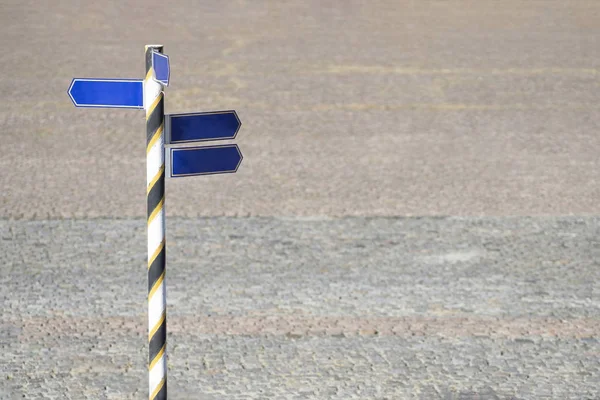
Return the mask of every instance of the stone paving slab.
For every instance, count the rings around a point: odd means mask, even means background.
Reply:
[[[593,217],[503,218],[439,218],[344,218],[340,219],[260,218],[169,218],[168,223],[168,260],[169,394],[174,399],[600,399],[600,267],[599,218]],[[146,399],[146,321],[145,222],[139,219],[98,219],[94,220],[0,221],[0,332],[0,346],[3,356],[0,366],[0,398]]]
[[[145,128],[142,110],[75,109],[66,92],[73,77],[143,78],[144,72],[143,45],[160,41],[172,63],[171,85],[165,93],[166,113],[177,113],[236,109],[243,124],[236,140],[245,158],[237,174],[167,182],[169,213],[180,216],[229,216],[552,215],[600,215],[600,156],[600,91],[599,0],[496,0],[336,0],[245,1],[147,0],[134,6],[120,0],[87,1],[47,0],[42,8],[37,0],[2,1],[0,31],[5,57],[0,57],[0,91],[5,98],[0,109],[2,152],[0,159],[0,218],[36,219],[145,216]]]

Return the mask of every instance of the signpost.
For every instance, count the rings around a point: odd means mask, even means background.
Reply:
[[[170,70],[169,58],[168,56],[158,52],[152,52],[152,66],[154,70],[155,74],[155,79],[166,86],[169,86]]]
[[[165,276],[166,256],[165,223],[165,177],[182,177],[236,172],[243,158],[237,145],[181,147],[177,145],[213,140],[234,139],[241,125],[235,111],[164,115],[164,87],[169,86],[170,74],[169,58],[162,53],[162,45],[149,45],[145,47],[146,75],[144,79],[106,79],[74,78],[67,92],[76,107],[81,107],[146,109],[147,189],[148,290],[149,400],[165,400],[167,396],[166,301]]]
[[[234,139],[241,125],[241,123],[235,111],[222,111],[218,112],[194,113],[165,115],[167,143],[172,144],[217,140]]]
[[[74,78],[69,88],[68,93],[75,106],[81,107],[120,108],[143,108],[143,81],[134,79],[96,79]]]
[[[237,145],[226,145],[222,146],[215,146],[172,148],[167,155],[168,177],[179,177],[199,175],[205,175],[227,173],[235,173],[237,170],[243,158]]]

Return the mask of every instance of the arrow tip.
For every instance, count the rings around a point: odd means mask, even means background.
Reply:
[[[73,103],[76,107],[78,106],[72,94],[72,90],[75,83],[77,79],[75,78],[73,78],[69,87],[67,91],[67,93]]]
[[[234,172],[237,172],[240,166],[243,159],[243,156],[240,150],[238,145],[236,144],[234,144],[236,150],[239,156],[239,160],[237,164]]]

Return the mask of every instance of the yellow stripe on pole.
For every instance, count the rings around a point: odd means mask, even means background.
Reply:
[[[157,280],[150,291],[148,295],[148,300],[150,301],[153,296],[158,289],[161,284],[163,283],[165,274],[164,271],[163,272]]]
[[[152,79],[153,75],[152,72],[153,74],[153,68],[150,68],[147,73],[146,77],[143,79],[147,81],[147,80]]]
[[[164,124],[160,124],[162,125],[159,127],[154,135],[150,141],[147,146],[147,154],[149,154],[152,148],[157,141],[158,141],[162,134]]]
[[[154,219],[162,209],[164,204],[164,195],[163,197],[158,204],[151,214],[148,219],[147,225],[150,226],[150,225]]]
[[[151,341],[154,335],[158,330],[165,320],[165,313],[163,312],[159,321],[152,329],[149,333],[149,342]],[[151,362],[149,369],[151,370],[153,366]],[[155,359],[155,360],[159,358],[160,353],[159,351],[159,353]],[[164,345],[160,352],[165,352],[164,351]]]
[[[146,119],[148,119],[158,104],[162,99],[163,95],[162,96],[162,92],[151,104],[147,109],[146,114]]]
[[[162,164],[157,174],[156,174],[148,185],[147,190],[147,194],[149,194],[151,190],[154,185],[158,180],[163,173],[165,168],[164,164]]]
[[[148,261],[148,269],[149,269],[156,258],[162,250],[165,244],[165,239],[164,237],[159,246],[154,252],[151,257]]]
[[[160,391],[164,385],[165,381],[164,377],[159,384],[150,396],[149,399],[152,400],[155,398]]]
[[[155,358],[150,364],[149,366],[149,370],[152,370],[153,368],[163,355],[164,355],[165,347],[163,346]]]

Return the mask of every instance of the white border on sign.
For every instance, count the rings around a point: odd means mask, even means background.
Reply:
[[[73,78],[73,79],[67,93],[76,107],[95,108],[124,108],[143,109],[143,104],[139,106],[129,106],[107,105],[81,105],[76,102],[71,93],[71,89],[76,81],[91,82],[118,82],[125,83],[130,82],[143,84],[143,80],[137,79],[114,79],[92,78]],[[143,102],[143,86],[142,87],[142,104]]]
[[[169,56],[162,53],[156,52],[158,51],[152,51],[153,54],[151,62],[152,62],[152,69],[154,70],[154,74],[153,78],[155,81],[160,83],[167,87],[169,86],[170,78],[170,63]],[[168,75],[167,80],[166,82],[161,80],[156,79],[156,70],[154,67],[154,55],[157,55],[163,57],[167,59],[168,69]]]
[[[172,147],[170,146],[165,148],[169,153],[168,157],[164,157],[166,162],[168,159],[168,174],[169,178],[174,178],[190,176],[219,175],[218,174],[236,173],[239,168],[243,159],[243,156],[237,144],[231,144],[229,145],[203,146]],[[172,154],[173,150],[177,150],[181,151],[190,150],[204,149],[217,148],[230,148],[234,146],[240,157],[239,161],[234,170],[217,172],[201,173],[174,175],[173,174],[173,168],[172,163],[173,159]]]
[[[204,112],[192,113],[187,113],[171,114],[165,115],[165,120],[169,119],[168,120],[168,124],[166,126],[166,131],[168,132],[166,138],[166,144],[182,144],[196,142],[202,142],[224,140],[234,140],[237,136],[242,124],[235,110],[225,110],[223,111]],[[201,139],[185,140],[181,141],[171,142],[171,119],[173,118],[193,116],[204,115],[214,115],[217,114],[233,114],[238,122],[238,126],[232,137],[216,138]]]

